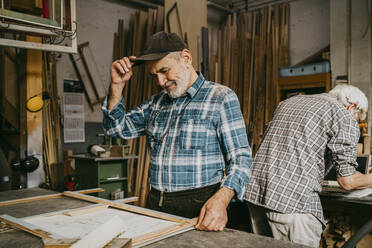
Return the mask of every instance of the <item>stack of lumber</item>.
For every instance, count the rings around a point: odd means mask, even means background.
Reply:
[[[158,9],[149,9],[146,11],[139,11],[131,15],[128,32],[124,32],[124,25],[122,20],[119,20],[119,28],[114,37],[114,53],[113,60],[127,56],[134,55],[139,56],[142,52],[146,42],[153,33],[164,30],[164,8],[159,6]],[[130,146],[130,154],[138,154],[138,161],[129,161],[129,172],[128,193],[139,197],[138,206],[145,206],[147,196],[149,188],[148,181],[149,161],[150,163],[146,142],[146,138],[143,136],[137,139],[127,140],[126,144]],[[161,90],[153,81],[149,74],[145,70],[145,66],[141,65],[133,68],[134,72],[132,77],[125,87],[123,93],[125,101],[125,105],[127,109],[133,109],[148,99],[154,94]]]
[[[326,227],[322,235],[321,242],[323,247],[334,247],[338,248],[343,246],[347,240],[351,237],[352,233],[351,216],[341,212],[326,212],[327,217],[326,220]]]
[[[279,68],[289,65],[288,29],[289,17],[289,6],[287,2],[282,4],[271,5],[249,12],[236,13],[228,15],[215,35],[214,30],[210,33],[211,40],[210,53],[210,74],[205,76],[211,80],[225,85],[234,90],[238,96],[247,129],[249,139],[253,152],[256,151],[263,135],[265,127],[271,119],[276,106],[276,100],[278,96],[278,84]],[[217,42],[212,41],[217,36]]]

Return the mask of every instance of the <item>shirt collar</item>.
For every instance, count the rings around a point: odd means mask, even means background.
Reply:
[[[198,76],[198,78],[197,79],[187,91],[186,93],[192,98],[194,97],[203,84],[205,80],[201,72],[197,72]]]

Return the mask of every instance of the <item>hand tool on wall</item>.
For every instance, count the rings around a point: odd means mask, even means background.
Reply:
[[[179,25],[179,29],[181,34],[181,38],[184,34],[184,41],[188,46],[187,32],[183,33],[182,28],[180,17],[178,9],[177,2],[175,2],[167,12],[166,16],[168,32],[171,33],[170,22],[170,15],[172,11],[176,10],[177,20]]]
[[[92,101],[91,103],[91,99],[90,99],[84,83],[83,81],[79,70],[72,54],[70,52],[69,57],[71,62],[74,68],[76,74],[78,78],[78,79],[82,84],[83,89],[90,108],[92,112],[94,111]]]
[[[103,99],[104,98],[100,99],[98,92],[91,73],[89,69],[88,65],[83,52],[83,48],[89,46],[89,42],[85,42],[79,45],[78,46],[78,52],[83,65],[84,69],[85,70],[92,88],[96,97],[96,101],[92,103],[94,105],[100,103]]]

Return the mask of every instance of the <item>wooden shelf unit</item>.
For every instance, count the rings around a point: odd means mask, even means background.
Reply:
[[[320,73],[322,74],[303,75],[299,76],[283,77],[279,77],[278,81],[277,104],[283,99],[283,95],[286,91],[295,90],[302,90],[306,91],[307,90],[319,88],[323,92],[328,92],[331,88],[331,73]]]

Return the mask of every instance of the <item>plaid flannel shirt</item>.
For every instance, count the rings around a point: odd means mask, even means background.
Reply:
[[[247,187],[244,199],[254,204],[282,213],[311,213],[324,224],[322,208],[318,193],[322,190],[321,186],[326,172],[330,170],[329,166],[335,166],[338,176],[349,176],[355,173],[357,150],[357,144],[359,137],[359,128],[357,122],[350,112],[334,98],[327,94],[294,96],[281,103],[276,110],[274,116],[267,129],[253,162],[251,181]],[[325,161],[325,157],[330,155],[331,161]]]
[[[107,111],[107,97],[102,106],[104,117],[103,122],[107,135],[130,139],[143,135],[147,135],[147,144],[150,151],[150,166],[149,177],[151,186],[161,191],[170,192],[202,187],[222,182],[221,186],[225,186],[235,191],[238,198],[242,199],[245,187],[249,180],[252,162],[251,153],[246,134],[245,126],[237,96],[231,89],[216,83],[205,80],[200,73],[198,78],[182,97],[172,99],[164,92],[155,95],[132,111],[125,111],[123,104],[123,98],[112,111]]]

